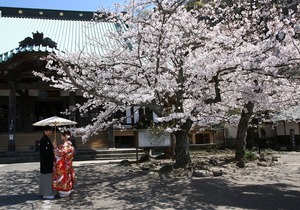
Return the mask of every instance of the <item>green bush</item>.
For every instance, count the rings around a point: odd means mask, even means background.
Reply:
[[[253,161],[257,159],[257,157],[256,153],[252,151],[246,150],[245,153],[245,159],[251,161]]]

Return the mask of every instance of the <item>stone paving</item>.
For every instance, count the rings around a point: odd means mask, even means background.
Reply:
[[[260,209],[264,210],[285,209],[300,209],[300,189],[293,187],[293,181],[299,182],[299,180],[293,180],[293,173],[289,178],[288,182],[282,181],[278,183],[266,184],[253,183],[244,185],[234,184],[225,176],[220,177],[196,178],[187,176],[179,177],[173,177],[168,174],[139,170],[139,167],[127,166],[123,166],[119,164],[120,161],[111,162],[95,161],[74,162],[76,177],[75,191],[68,197],[52,200],[43,200],[37,195],[38,189],[39,163],[5,164],[0,165],[0,209],[51,209],[55,210],[66,209],[147,209],[155,210],[160,209],[176,209],[180,210],[199,209],[205,209],[209,210],[220,209]],[[300,174],[300,170],[292,172]],[[237,179],[242,179],[242,177],[237,177]]]

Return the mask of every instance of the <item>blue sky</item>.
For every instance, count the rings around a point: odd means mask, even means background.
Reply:
[[[115,3],[119,3],[123,4],[124,0],[0,0],[0,6],[5,7],[16,7],[29,8],[48,9],[69,10],[90,11],[95,11],[103,7],[108,8],[113,8],[113,4]]]

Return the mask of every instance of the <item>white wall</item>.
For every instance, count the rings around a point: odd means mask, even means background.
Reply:
[[[289,123],[285,123],[286,125],[285,124],[286,130],[286,135],[289,135],[290,133],[290,129],[294,129],[295,133],[295,135],[299,135],[299,128],[298,123],[294,122],[287,122]],[[284,123],[280,123],[276,128],[277,132],[277,135],[285,135],[284,133]]]
[[[225,127],[225,138],[236,138],[237,132],[237,126],[227,125]]]
[[[226,135],[225,133],[226,138],[236,138],[237,130],[237,126],[227,125],[226,124],[225,129]],[[276,129],[271,126],[272,125],[263,125],[265,126],[260,126],[263,127],[265,129],[266,133],[266,137],[275,137],[276,135]],[[260,128],[259,131],[259,137],[263,137],[261,135]]]

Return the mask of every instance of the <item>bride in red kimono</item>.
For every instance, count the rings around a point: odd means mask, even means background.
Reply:
[[[72,164],[75,152],[75,150],[71,143],[70,138],[71,136],[70,131],[64,131],[61,136],[62,141],[63,139],[63,144],[57,147],[56,142],[55,140],[54,143],[54,153],[55,157],[53,171],[53,189],[57,191],[60,195],[60,197],[68,196],[73,189],[74,185],[75,175],[74,170]]]

